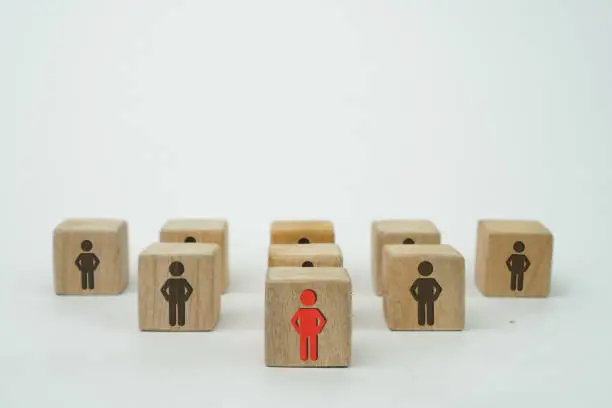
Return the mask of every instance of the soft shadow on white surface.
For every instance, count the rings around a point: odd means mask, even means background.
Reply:
[[[217,330],[236,330],[240,331],[249,330],[261,331],[264,323],[264,305],[265,301],[263,295],[263,288],[260,294],[243,294],[229,293],[222,296],[222,313],[218,325]]]

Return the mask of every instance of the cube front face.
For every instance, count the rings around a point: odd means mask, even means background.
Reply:
[[[435,225],[432,222],[424,220],[388,220],[384,221],[376,221],[372,223],[371,244],[372,242],[372,279],[374,288],[376,295],[381,296],[383,292],[382,271],[382,250],[385,245],[414,244],[440,244],[441,240],[441,236]]]
[[[351,357],[351,284],[347,272],[341,268],[292,268],[270,268],[266,284],[265,335],[265,360],[267,366],[300,367],[345,367],[350,365]],[[303,273],[295,270],[304,270],[311,269]]]
[[[271,244],[303,244],[326,243],[335,243],[335,238],[333,224],[327,221],[275,221],[271,227]]]
[[[229,237],[229,232],[228,223],[224,220],[200,219],[177,219],[175,220],[169,220],[162,228],[160,232],[160,242],[189,243],[210,243],[219,244],[221,251],[222,264],[221,273],[221,286],[224,293],[229,285],[229,247],[228,243]]]
[[[545,297],[549,295],[550,291],[553,238],[552,234],[538,222],[518,221],[480,221],[478,228],[477,250],[476,261],[476,282],[479,289],[485,296],[500,297]]]
[[[385,274],[385,288],[383,296],[383,310],[388,327],[393,330],[463,330],[465,325],[465,264],[463,256],[449,245],[389,245],[383,249],[383,266]]]
[[[125,289],[129,281],[129,263],[127,222],[120,220],[112,220],[84,219],[82,220],[67,220],[57,226],[54,232],[54,280],[55,292],[60,295],[93,294],[121,294]]]
[[[340,248],[335,244],[297,244],[293,245],[285,244],[270,245],[268,267],[284,266],[301,267],[343,267],[343,258]]]
[[[215,244],[183,244],[160,243],[152,245],[140,254],[138,275],[139,285],[138,295],[139,305],[139,325],[141,330],[148,331],[206,331],[215,329],[220,311],[221,288],[218,277],[221,266],[220,248]]]

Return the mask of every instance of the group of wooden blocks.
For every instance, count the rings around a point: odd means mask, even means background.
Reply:
[[[178,219],[168,221],[161,229],[158,242],[150,245],[140,253],[138,264],[138,304],[140,329],[146,331],[206,331],[214,329],[219,318],[221,298],[229,283],[228,224],[225,220],[199,219]],[[95,219],[73,219],[62,222],[54,231],[54,266],[55,288],[57,294],[119,294],[127,287],[129,277],[128,236],[127,222],[120,220]]]
[[[277,221],[271,224],[265,299],[265,363],[269,366],[316,367],[347,367],[351,361],[352,305],[351,279],[343,264],[342,251],[336,243],[333,223],[326,221]],[[215,329],[221,309],[221,297],[229,285],[228,223],[224,220],[196,219],[169,220],[161,229],[159,239],[140,253],[138,268],[139,329],[149,331],[206,331]],[[385,321],[390,330],[463,330],[465,325],[465,263],[463,255],[448,244],[442,244],[441,234],[433,222],[421,220],[386,220],[372,222],[372,278],[376,294],[382,297]],[[475,273],[477,287],[486,296],[547,297],[550,289],[553,237],[548,229],[537,221],[481,220],[478,225]],[[54,231],[54,278],[56,294],[117,294],[123,292],[129,280],[128,233],[127,223],[121,220],[73,219],[59,224]]]
[[[278,221],[272,222],[266,284],[265,321],[265,361],[268,366],[348,366],[351,360],[352,306],[351,280],[343,265],[343,257],[340,247],[336,245],[333,223],[325,221]]]
[[[385,220],[372,223],[372,277],[376,294],[382,296],[384,314],[388,327],[393,330],[463,330],[465,325],[465,261],[461,253],[448,244],[442,244],[441,234],[433,222],[420,220]],[[538,221],[483,220],[478,223],[475,275],[477,287],[487,297],[545,297],[549,295],[550,287],[553,238],[551,232]]]

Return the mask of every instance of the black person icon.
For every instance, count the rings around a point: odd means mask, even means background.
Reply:
[[[177,314],[178,316],[178,326],[184,326],[186,321],[185,310],[186,303],[193,292],[193,289],[187,280],[179,277],[184,273],[184,265],[180,262],[172,262],[169,267],[169,271],[173,278],[168,278],[160,290],[164,298],[169,304],[169,326],[176,326],[177,322]]]
[[[100,264],[100,260],[95,253],[90,252],[93,248],[92,242],[88,240],[83,240],[81,243],[81,248],[84,252],[78,255],[75,261],[75,264],[81,273],[82,281],[82,289],[85,290],[90,289],[90,290],[94,289],[94,272]]]
[[[433,271],[433,265],[428,261],[423,261],[418,266],[418,271],[420,275],[425,277],[417,278],[411,286],[410,291],[415,301],[418,301],[418,324],[421,326],[425,325],[425,321],[427,320],[427,325],[432,326],[434,323],[434,303],[439,297],[442,291],[442,287],[438,283],[435,278],[428,278],[427,276],[431,275]]]
[[[512,291],[523,291],[524,274],[529,268],[531,264],[528,258],[523,252],[525,249],[525,244],[521,241],[517,241],[513,244],[513,248],[516,253],[510,255],[506,261],[506,265],[511,275],[510,287]]]

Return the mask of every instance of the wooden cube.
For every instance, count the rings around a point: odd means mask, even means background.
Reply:
[[[271,244],[300,244],[323,243],[334,243],[335,239],[333,225],[330,221],[274,221],[271,227]]]
[[[55,228],[53,236],[54,279],[55,293],[60,294],[118,294],[123,292],[128,284],[129,278],[128,227],[126,222],[122,220],[103,219],[70,219],[62,222]]]
[[[142,331],[209,331],[215,328],[220,312],[221,291],[220,270],[222,266],[221,250],[218,244],[182,243],[154,243],[140,253],[139,259],[138,282],[139,325]]]
[[[343,267],[343,257],[339,246],[335,244],[275,244],[270,246],[268,266],[272,267],[281,266],[308,267]]]
[[[537,221],[489,220],[481,220],[478,225],[476,264],[475,271],[477,288],[486,296],[507,297],[545,297],[549,295],[550,289],[553,242],[553,236],[547,228]]]
[[[391,244],[440,244],[442,236],[432,221],[422,220],[383,220],[373,222],[371,235],[372,253],[372,278],[375,292],[378,296],[382,295],[383,288],[382,277],[382,250],[383,246]]]
[[[269,268],[266,281],[265,330],[265,361],[267,366],[308,367],[345,367],[350,364],[351,354],[351,281],[345,269],[341,268],[332,268],[274,267]]]
[[[386,245],[383,250],[383,269],[384,273],[383,306],[385,318],[388,326],[391,330],[463,330],[465,322],[465,265],[463,256],[449,245]]]
[[[160,232],[160,242],[206,243],[215,243],[220,246],[222,262],[221,275],[221,286],[224,293],[227,289],[229,284],[229,246],[228,242],[229,236],[229,230],[227,220],[211,219],[174,219],[166,222]]]

